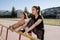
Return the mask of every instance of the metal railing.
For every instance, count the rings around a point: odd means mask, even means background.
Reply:
[[[2,34],[3,27],[7,29],[6,34],[6,39],[5,40],[9,39],[8,38],[8,30],[10,30],[19,34],[19,40],[20,40],[20,36],[22,35],[30,39],[31,40],[38,40],[38,39],[26,34],[24,34],[21,32],[16,31],[10,28],[8,28],[8,27],[1,24],[0,23],[1,28],[1,32],[0,37]]]

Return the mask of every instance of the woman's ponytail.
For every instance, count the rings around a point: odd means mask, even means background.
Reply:
[[[37,5],[38,15],[41,14],[40,6],[38,6]]]

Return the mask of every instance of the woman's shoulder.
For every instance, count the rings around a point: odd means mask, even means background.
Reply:
[[[41,15],[38,16],[40,17],[38,18],[43,19],[43,16]]]
[[[25,19],[25,21],[29,21],[31,19],[29,18],[27,19]]]
[[[40,16],[39,14],[38,18],[42,18],[41,14]]]

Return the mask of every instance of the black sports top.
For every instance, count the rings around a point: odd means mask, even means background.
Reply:
[[[42,19],[42,20],[40,24],[36,26],[36,28],[42,30],[40,29],[44,28],[44,25],[43,20],[41,15],[39,15],[38,18],[35,18],[33,15],[32,19],[34,20],[34,24],[38,19]]]

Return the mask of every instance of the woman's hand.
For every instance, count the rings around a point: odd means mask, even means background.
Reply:
[[[13,26],[9,26],[8,30],[9,29],[11,29],[12,33],[14,29]]]
[[[11,27],[10,25],[8,29],[12,29],[12,25]]]
[[[27,34],[28,32],[28,27],[26,27],[25,30],[24,34]]]
[[[27,34],[28,32],[29,31],[25,31],[24,34]]]

